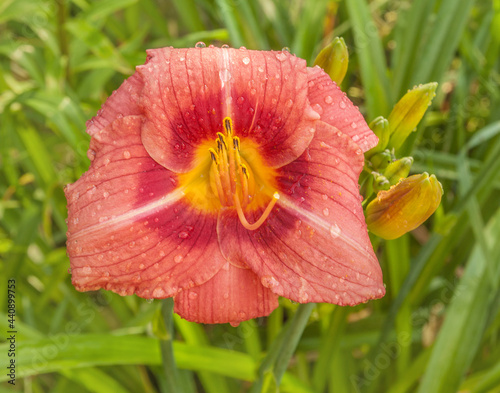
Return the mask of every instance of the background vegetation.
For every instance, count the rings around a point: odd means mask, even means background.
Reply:
[[[386,297],[351,309],[321,303],[314,310],[280,387],[281,392],[500,392],[500,105],[499,83],[500,1],[475,0],[348,0],[289,1],[285,0],[3,0],[0,4],[0,255],[0,309],[7,310],[7,278],[16,278],[17,379],[15,388],[3,382],[0,392],[147,393],[165,391],[158,341],[163,338],[158,300],[152,303],[134,296],[122,297],[109,292],[77,293],[71,285],[65,248],[66,206],[62,186],[75,180],[90,166],[86,154],[90,138],[85,132],[85,120],[94,115],[109,94],[145,59],[145,48],[194,46],[197,41],[258,49],[288,48],[311,64],[320,48],[336,36],[343,36],[350,50],[350,70],[342,86],[370,121],[378,115],[387,116],[395,102],[410,88],[419,83],[439,82],[437,96],[423,121],[399,153],[415,157],[414,171],[435,173],[446,191],[440,208],[425,225],[395,241],[375,240],[387,287]],[[214,393],[245,392],[256,378],[258,366],[286,320],[292,316],[298,306],[282,298],[282,306],[268,318],[246,322],[235,328],[228,325],[203,326],[176,319],[175,355],[187,391]],[[0,381],[6,381],[7,343],[0,343]],[[8,331],[6,313],[0,319],[1,338]]]

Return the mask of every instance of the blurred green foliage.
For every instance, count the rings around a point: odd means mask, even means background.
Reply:
[[[77,293],[71,285],[65,248],[66,208],[63,186],[76,180],[90,166],[86,154],[90,138],[85,132],[85,121],[94,115],[109,94],[145,59],[144,49],[165,46],[193,46],[197,41],[253,49],[280,49],[285,46],[311,64],[318,51],[336,36],[343,36],[350,52],[349,70],[341,86],[360,107],[367,120],[389,115],[391,107],[410,88],[421,83],[439,82],[436,99],[421,124],[400,149],[400,156],[414,156],[413,171],[435,173],[445,189],[441,207],[426,225],[394,241],[373,240],[384,271],[387,293],[383,299],[349,309],[322,303],[315,308],[279,389],[285,392],[500,392],[500,188],[500,49],[500,0],[442,0],[343,0],[291,1],[284,0],[37,0],[3,0],[0,4],[0,272],[0,309],[7,310],[7,278],[16,278],[17,386],[1,385],[0,392],[165,392],[158,341],[152,325],[160,303],[105,292]],[[226,325],[203,326],[176,319],[175,355],[186,391],[216,393],[245,392],[256,377],[259,364],[286,319],[293,315],[297,306],[282,298],[282,306],[268,318],[245,322],[236,328]],[[6,381],[7,343],[0,343],[0,381]],[[0,318],[1,338],[8,330],[7,317]],[[273,391],[273,381],[264,384]]]

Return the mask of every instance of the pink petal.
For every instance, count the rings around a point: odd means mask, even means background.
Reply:
[[[217,132],[223,132],[222,119],[228,115],[233,119],[236,135],[254,139],[269,166],[278,167],[286,164],[301,155],[314,135],[314,121],[320,116],[312,110],[307,100],[307,74],[305,61],[285,53],[213,48],[167,49],[148,50],[148,62],[137,69],[144,80],[145,86],[141,100],[146,116],[142,137],[145,148],[154,159],[166,168],[178,173],[186,172],[193,168],[196,149],[202,142],[215,139]]]
[[[320,67],[308,68],[308,98],[313,109],[320,114],[321,120],[335,127],[348,136],[365,152],[377,145],[378,139],[368,126],[360,112],[340,89]]]
[[[245,320],[268,315],[278,306],[278,297],[268,289],[262,286],[259,277],[250,270],[236,267],[228,262],[212,279],[201,285],[188,290],[181,291],[175,298],[175,307],[174,311],[187,320],[199,323],[238,323]]]
[[[280,167],[287,164],[300,156],[313,138],[315,126],[314,120],[319,119],[319,115],[311,109],[307,99],[307,68],[304,60],[291,55],[287,52],[259,51],[251,51],[244,49],[228,51],[227,65],[232,77],[223,88],[223,97],[226,97],[227,112],[231,114],[236,131],[239,136],[247,137],[254,141],[258,147],[263,158],[270,167]]]
[[[96,115],[91,119],[87,121],[87,133],[93,135],[98,131],[102,129],[111,123],[117,118],[132,115],[138,115],[142,114],[142,110],[138,107],[138,99],[143,87],[142,79],[138,73],[136,73],[126,80],[125,80],[119,88],[113,92],[111,96],[106,101]]]
[[[176,188],[176,175],[162,167],[151,159],[141,144],[140,131],[142,120],[138,115],[121,118],[94,134],[88,155],[93,158],[92,166],[78,181],[65,189],[68,205],[68,235],[67,247],[71,265],[73,283],[78,290],[85,291],[103,288],[122,294],[135,294],[148,298],[161,298],[175,295],[179,290],[202,284],[212,277],[225,262],[220,253],[216,235],[216,217],[203,214],[184,202],[182,192]]]
[[[279,170],[281,198],[264,225],[254,232],[246,231],[239,222],[233,209],[220,212],[218,230],[222,253],[228,259],[242,259],[261,279],[262,284],[277,294],[299,302],[328,302],[343,305],[354,305],[372,298],[379,298],[385,293],[381,270],[370,243],[361,206],[357,180],[363,164],[363,156],[360,148],[345,135],[324,123],[320,123],[313,141],[304,154],[297,160]],[[261,212],[246,215],[250,222],[256,221]]]

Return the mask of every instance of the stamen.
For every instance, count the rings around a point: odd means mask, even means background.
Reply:
[[[232,123],[232,119],[229,117],[225,117],[223,120],[224,127],[228,136],[232,136],[232,127],[233,129]]]
[[[237,194],[233,194],[233,199],[236,209],[239,218],[241,223],[246,229],[251,230],[255,230],[259,228],[265,221],[268,217],[274,206],[280,197],[279,192],[274,192],[273,197],[262,215],[255,223],[251,224],[247,221],[243,211]]]

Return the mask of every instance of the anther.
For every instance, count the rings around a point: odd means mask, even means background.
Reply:
[[[231,118],[227,117],[226,116],[223,120],[224,127],[228,136],[231,136],[232,134],[232,122]]]

